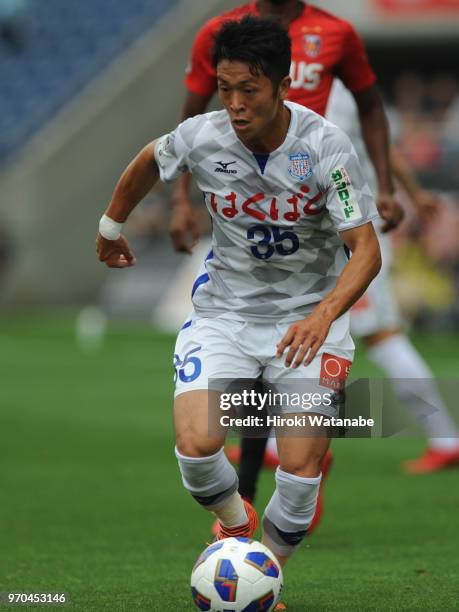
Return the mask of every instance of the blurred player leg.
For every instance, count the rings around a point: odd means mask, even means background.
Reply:
[[[417,421],[422,425],[429,440],[429,447],[424,455],[416,460],[405,462],[404,467],[407,472],[414,473],[420,473],[436,471],[459,463],[459,433],[441,397],[432,372],[406,336],[397,330],[393,330],[371,336],[365,339],[369,346],[368,357],[377,365],[383,369],[391,380],[394,392],[406,405]]]
[[[277,445],[277,441],[275,437],[271,436],[271,437],[267,439],[267,443],[265,455],[264,459],[264,463],[263,463],[266,468],[272,469],[276,469],[279,463],[279,458]]]
[[[229,445],[225,447],[225,451],[229,459],[232,463],[239,464],[245,461],[248,467],[248,471],[252,471],[253,463],[260,464],[256,471],[258,472],[262,466],[268,469],[276,469],[279,463],[277,448],[276,443],[274,438],[262,438],[263,442],[254,442],[254,438],[242,438],[239,445]],[[242,480],[242,473],[244,469],[241,464],[240,471],[240,480]],[[241,493],[250,499],[250,494]],[[249,490],[254,486],[249,484],[248,486]],[[255,497],[255,491],[252,496]],[[247,449],[247,456],[245,449]]]
[[[459,463],[459,434],[440,395],[432,373],[423,359],[400,329],[400,314],[394,298],[389,276],[391,254],[389,241],[385,238],[381,238],[384,267],[364,295],[355,305],[351,311],[351,325],[352,333],[362,338],[368,349],[367,354],[370,360],[384,370],[392,385],[394,393],[407,407],[416,420],[422,425],[429,440],[429,447],[426,453],[419,459],[403,465],[407,472],[419,473],[435,471]]]
[[[267,442],[267,438],[242,438],[240,447],[241,451],[239,474],[239,491],[242,496],[251,501],[255,500],[256,490],[256,485],[260,470],[263,464]]]

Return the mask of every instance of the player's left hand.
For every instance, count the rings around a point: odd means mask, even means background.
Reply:
[[[172,210],[169,232],[175,251],[179,252],[183,252],[191,255],[193,249],[198,242],[200,237],[198,224],[196,215],[193,209],[191,202],[186,198],[181,197],[174,202],[174,206]],[[189,235],[191,238],[191,244],[188,239]]]
[[[380,215],[385,222],[382,228],[382,232],[386,233],[396,228],[400,224],[404,217],[404,212],[394,195],[388,192],[383,192],[379,191],[377,199],[377,208]]]
[[[129,246],[128,242],[124,236],[121,234],[117,240],[108,240],[98,233],[96,239],[96,250],[100,261],[105,263],[109,268],[124,268],[134,266],[136,263],[136,259]]]
[[[276,356],[280,358],[284,353],[287,347],[290,347],[287,354],[285,362],[286,367],[298,368],[304,361],[304,366],[308,366],[312,361],[327,337],[332,322],[322,315],[314,312],[307,317],[290,325],[282,340],[278,343]]]

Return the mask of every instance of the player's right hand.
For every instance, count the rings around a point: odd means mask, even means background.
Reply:
[[[96,249],[99,260],[111,268],[124,268],[134,266],[136,263],[136,259],[129,246],[128,242],[124,236],[121,234],[117,240],[108,240],[98,233],[96,239]]]
[[[440,200],[437,195],[421,188],[412,199],[417,211],[420,216],[421,220],[427,222],[433,219],[438,214],[440,207]]]
[[[176,198],[174,201],[169,229],[170,236],[175,250],[178,252],[184,252],[191,255],[193,249],[199,241],[200,234],[199,233],[197,218],[190,201],[182,195],[180,198]],[[191,236],[191,245],[189,242],[189,236]]]
[[[279,359],[283,355],[287,348],[289,348],[285,361],[285,367],[288,368],[292,365],[293,368],[297,368],[302,364],[307,367],[314,359],[318,351],[325,341],[331,326],[332,320],[328,318],[321,312],[320,308],[316,308],[313,312],[303,319],[295,322],[290,325],[280,342],[277,345],[277,351],[276,355]]]
[[[393,194],[379,191],[377,199],[377,208],[380,215],[385,222],[382,228],[382,232],[386,233],[396,228],[400,224],[404,217],[404,213],[403,209],[397,201]]]

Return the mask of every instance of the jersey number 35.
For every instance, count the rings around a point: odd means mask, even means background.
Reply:
[[[247,232],[247,239],[252,240],[257,239],[257,244],[251,247],[251,252],[256,258],[264,260],[270,258],[275,252],[282,256],[287,256],[296,252],[299,248],[299,241],[298,237],[293,231],[285,230],[276,226],[271,227],[259,224],[250,227]]]

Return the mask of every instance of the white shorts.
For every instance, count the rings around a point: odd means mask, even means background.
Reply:
[[[354,305],[351,310],[351,333],[358,337],[364,337],[383,330],[401,327],[401,318],[399,309],[393,293],[390,276],[390,271],[392,260],[392,249],[391,240],[388,235],[378,233],[382,259],[382,269],[372,282],[365,293]]]
[[[305,383],[321,392],[339,391],[343,388],[354,354],[354,345],[349,330],[349,313],[344,314],[333,323],[325,342],[310,365],[306,367],[292,368],[285,368],[286,349],[284,357],[276,358],[276,345],[282,338],[291,323],[280,322],[276,324],[245,322],[223,318],[199,318],[193,313],[179,332],[174,352],[174,365],[176,377],[175,397],[188,391],[209,388],[209,381],[222,380],[257,379],[261,377],[279,390],[291,386],[294,381],[300,386]],[[330,416],[336,416],[336,408],[325,407],[313,411]],[[293,409],[285,407],[285,411],[297,412]]]

